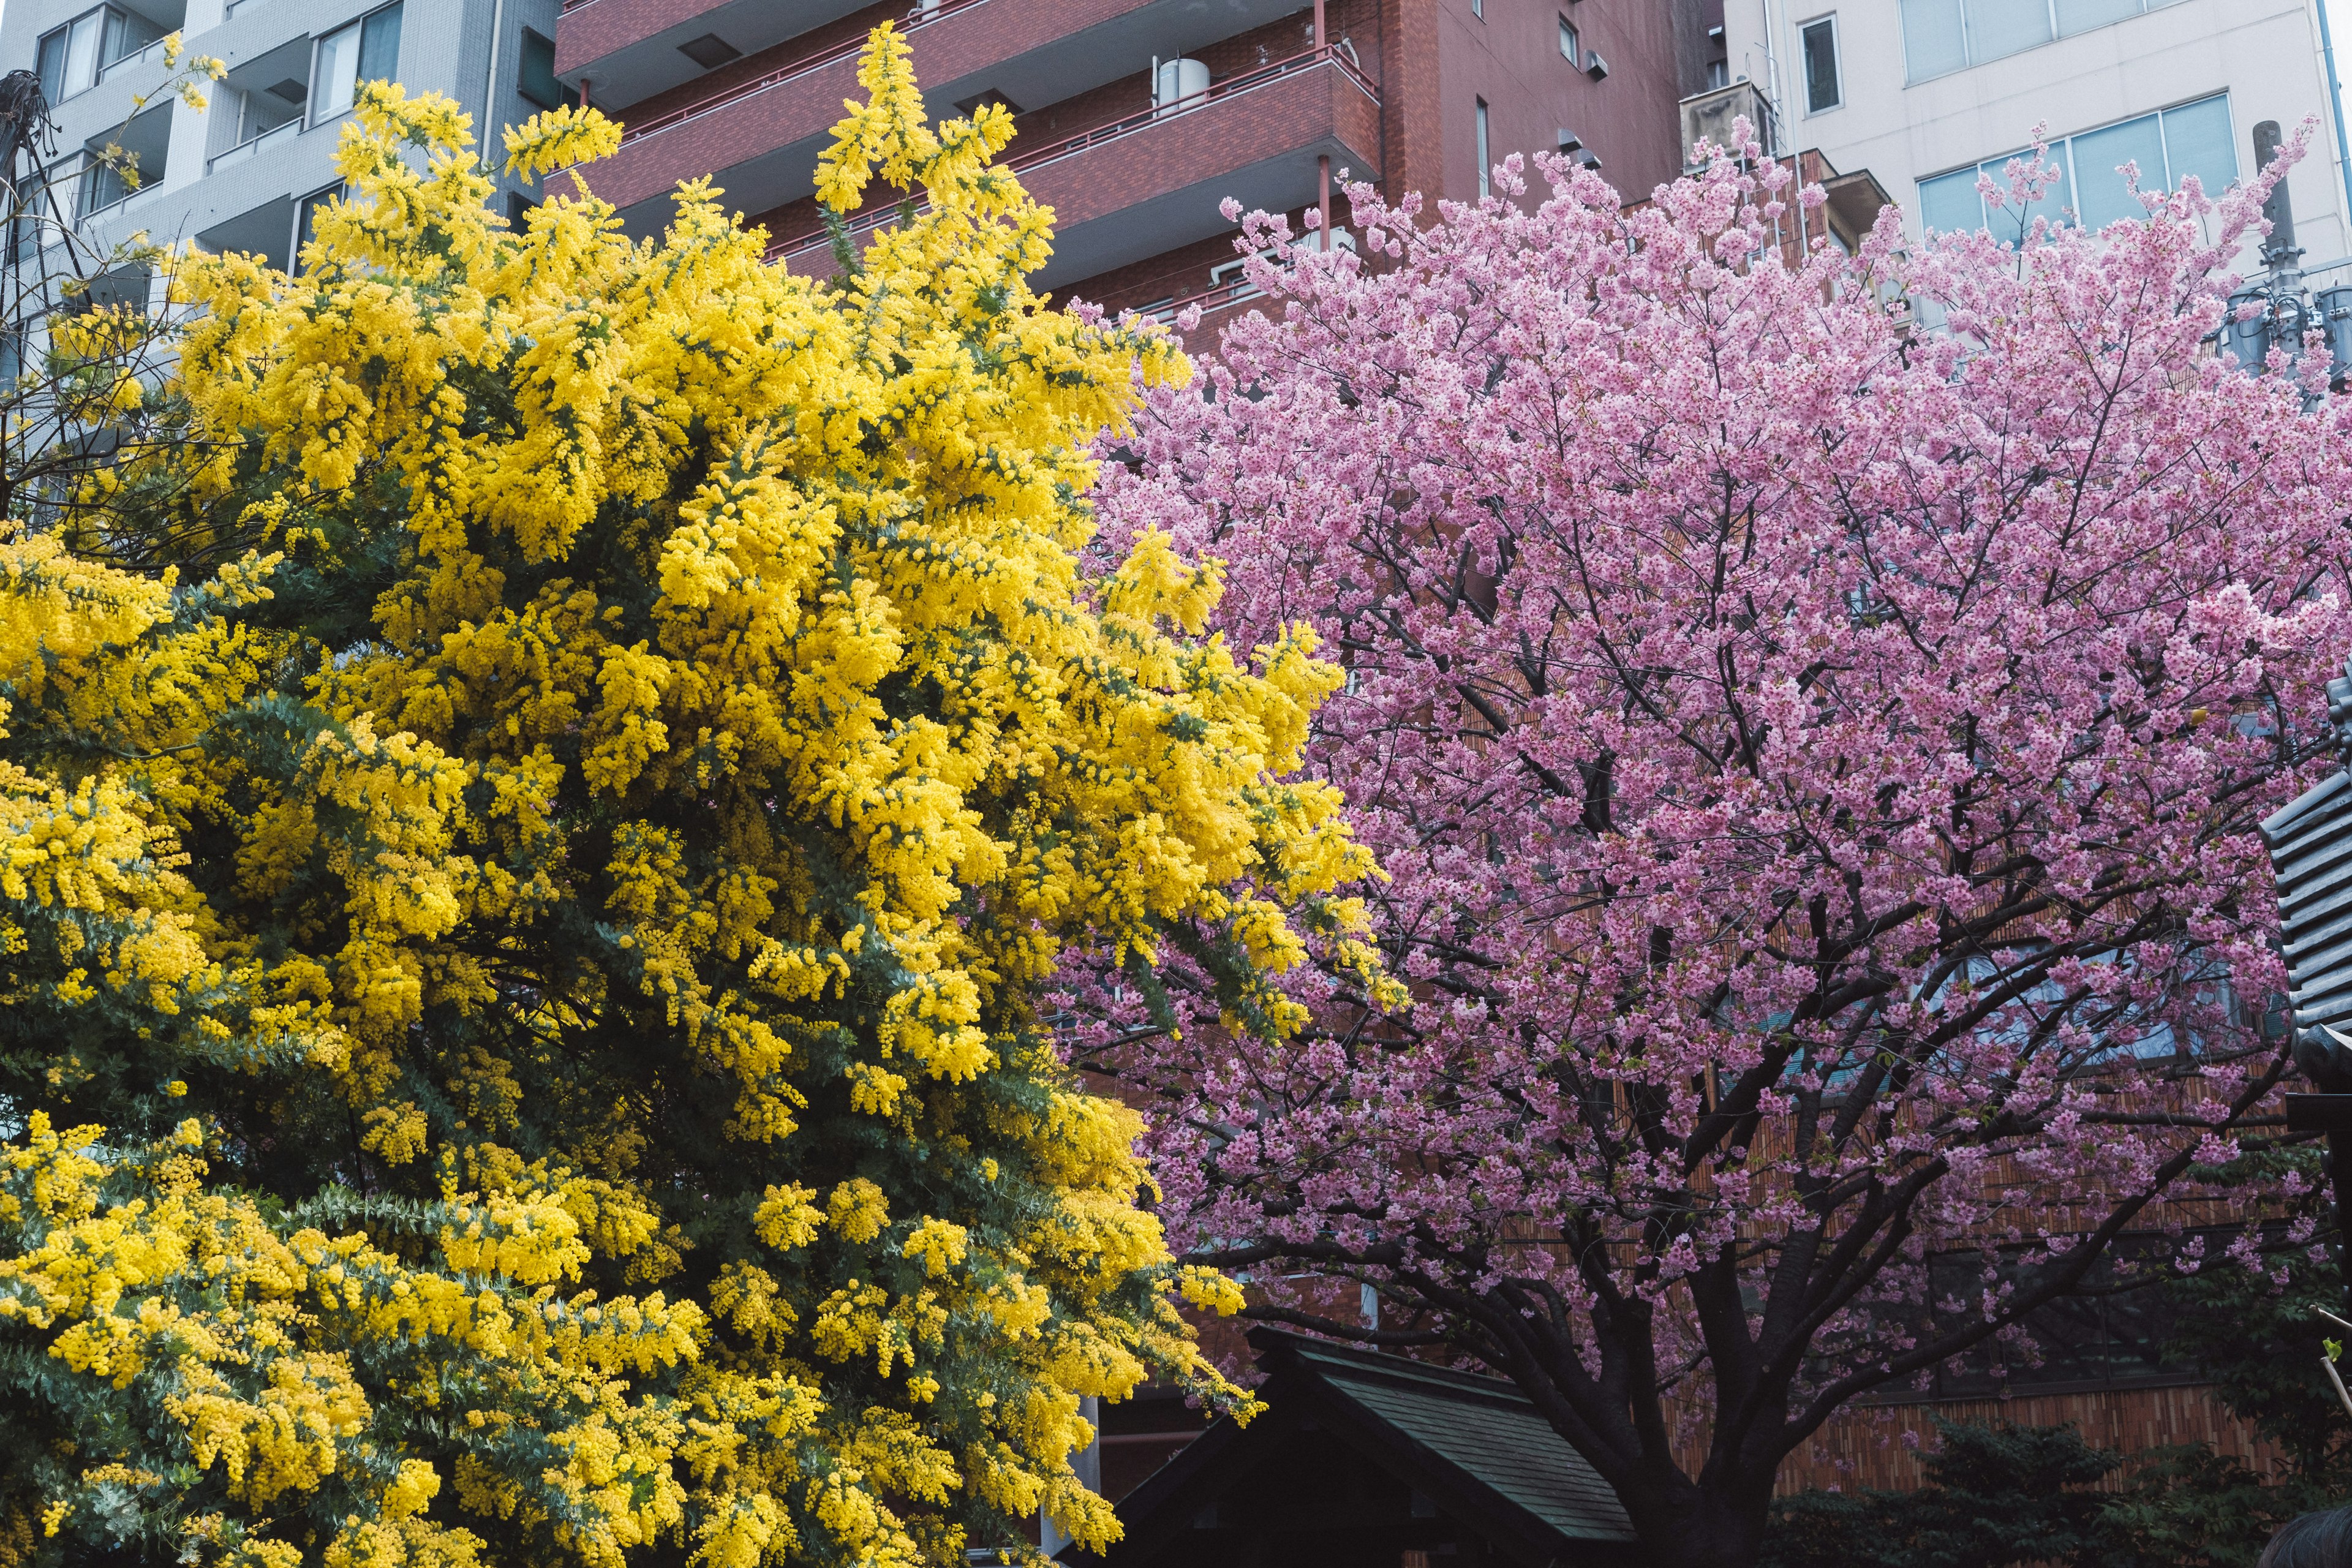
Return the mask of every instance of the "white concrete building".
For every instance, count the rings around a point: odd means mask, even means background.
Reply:
[[[55,176],[74,214],[103,239],[143,230],[154,239],[257,253],[283,268],[296,250],[310,207],[339,188],[331,155],[358,82],[380,78],[450,95],[472,116],[477,143],[498,153],[498,132],[563,97],[552,73],[552,37],[560,0],[7,0],[0,17],[0,69],[38,69],[59,132]],[[191,53],[218,57],[229,68],[203,113],[158,90],[167,75],[159,41],[176,30]],[[85,156],[115,138],[138,158],[142,185],[134,192]],[[151,101],[133,116],[132,100],[142,93]]]
[[[1780,152],[1818,149],[1839,172],[1867,170],[1904,209],[1908,234],[1985,224],[1988,216],[1975,187],[1979,169],[2001,182],[2003,167],[2042,125],[2066,175],[2045,205],[2092,226],[2137,213],[2116,166],[2137,161],[2143,187],[2169,186],[2194,171],[2210,192],[2254,172],[2253,126],[2273,120],[2289,134],[2312,121],[2313,145],[2288,179],[2305,268],[2325,268],[2352,257],[2336,126],[2324,61],[2316,0],[1726,0],[1723,51],[1729,78],[1752,81],[1773,105]]]

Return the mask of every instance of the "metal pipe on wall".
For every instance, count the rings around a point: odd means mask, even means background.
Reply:
[[[1320,154],[1318,159],[1318,177],[1319,248],[1326,253],[1331,248],[1330,232],[1332,220],[1331,205],[1330,160],[1328,154]]]

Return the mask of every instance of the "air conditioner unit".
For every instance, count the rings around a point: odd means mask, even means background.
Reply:
[[[1592,80],[1599,81],[1609,76],[1609,65],[1597,50],[1589,50],[1586,73]]]

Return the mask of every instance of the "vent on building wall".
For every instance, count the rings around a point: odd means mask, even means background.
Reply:
[[[1563,127],[1557,130],[1557,150],[1565,154],[1571,154],[1581,150],[1583,145],[1580,136],[1570,129]]]
[[[741,57],[741,51],[715,34],[703,35],[678,46],[679,52],[705,69],[714,68]]]
[[[303,103],[307,96],[307,88],[300,79],[288,78],[269,86],[266,90],[269,93],[290,104],[299,106]]]
[[[962,116],[971,117],[985,106],[995,105],[1003,107],[1007,113],[1017,116],[1023,112],[1020,106],[1001,91],[992,88],[957,102],[953,105]]]
[[[1609,76],[1609,65],[1597,50],[1589,50],[1587,59],[1586,73],[1592,80],[1599,81]]]

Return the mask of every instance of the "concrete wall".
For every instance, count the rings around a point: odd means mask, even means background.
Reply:
[[[2240,176],[2254,169],[2250,131],[2260,121],[2275,120],[2288,130],[2314,119],[2312,151],[2289,177],[2302,243],[2313,266],[2352,256],[2313,0],[2175,0],[2142,14],[1922,82],[1908,84],[1899,0],[1726,0],[1727,47],[1731,75],[1757,81],[1777,103],[1783,151],[1819,149],[1841,173],[1866,168],[1906,211],[1906,225],[1916,240],[1919,180],[2016,149],[2042,124],[2053,137],[2069,135],[2220,92],[2228,93]],[[1838,25],[1844,102],[1835,109],[1807,114],[1797,36],[1802,24],[1833,13]]]
[[[156,97],[167,73],[158,50],[54,107],[62,165],[83,145],[109,141],[132,114],[134,96],[149,96],[141,128],[155,115],[168,119],[168,152],[160,167],[142,158],[143,185],[124,203],[100,215],[93,230],[103,240],[142,230],[158,240],[194,240],[209,232],[226,236],[236,248],[263,249],[262,235],[290,235],[294,200],[336,182],[331,158],[344,117],[301,128],[208,173],[208,162],[235,144],[235,96],[215,83],[207,112]],[[477,141],[498,148],[498,130],[538,111],[515,90],[524,26],[552,37],[559,0],[404,0],[397,78],[412,94],[433,89],[454,97],[472,115]],[[375,9],[381,0],[248,0],[227,16],[224,0],[163,0],[153,15],[162,23],[177,22],[190,53],[218,57],[232,69],[263,61],[292,63],[286,74],[308,83],[309,40]],[[89,8],[88,0],[9,0],[0,17],[0,70],[35,67],[40,36]]]

